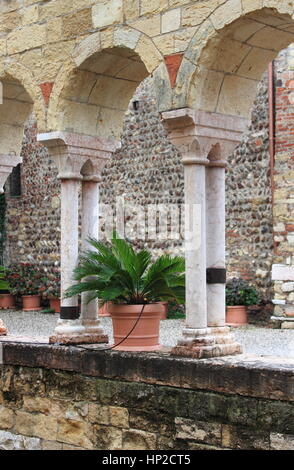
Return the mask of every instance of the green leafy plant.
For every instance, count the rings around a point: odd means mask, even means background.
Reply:
[[[9,270],[6,268],[2,266],[0,266],[0,293],[9,293],[10,291],[10,286],[7,278],[8,276]]]
[[[43,310],[42,309],[41,313],[46,314],[55,314],[55,310],[53,309],[47,308]]]
[[[42,278],[44,275],[41,268],[36,265],[31,264],[27,263],[22,263],[18,264],[12,265],[11,264],[7,277],[9,284],[11,293],[15,295],[38,295],[42,284]]]
[[[168,305],[168,309],[167,318],[170,319],[185,319],[185,309],[184,305],[180,305],[176,302],[175,301],[171,301]]]
[[[185,265],[184,258],[164,255],[152,262],[151,253],[146,250],[135,252],[131,245],[124,240],[118,238],[115,232],[110,243],[103,243],[92,238],[88,240],[92,249],[85,251],[80,258],[79,264],[74,271],[74,278],[77,282],[66,291],[66,298],[85,292],[90,292],[89,299],[99,298],[103,303],[110,301],[120,304],[146,304],[161,301],[168,301],[173,300],[181,304],[184,303],[185,293],[185,277],[184,273]]]
[[[47,299],[51,299],[60,298],[60,272],[59,268],[53,268],[47,273],[41,279],[42,284],[39,290],[39,291],[43,298]]]
[[[242,279],[237,278],[233,278],[227,282],[226,289],[226,306],[239,306],[243,305],[247,306],[252,305],[256,305],[259,301],[259,295],[257,291],[254,286],[250,285],[249,283]]]

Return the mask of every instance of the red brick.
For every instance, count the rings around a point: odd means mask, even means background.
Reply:
[[[171,85],[172,89],[175,85],[176,80],[178,72],[179,69],[182,62],[183,57],[183,53],[180,53],[171,55],[164,57],[165,62],[169,75]]]
[[[54,84],[54,82],[46,82],[41,84],[40,85],[40,86],[44,99],[46,106],[48,105],[52,91]]]

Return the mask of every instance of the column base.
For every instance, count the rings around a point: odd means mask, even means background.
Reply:
[[[82,324],[80,319],[76,320],[71,320],[59,319],[53,335],[49,339],[49,344],[68,344],[66,345],[75,344],[87,344],[108,343],[108,336],[104,334],[103,330],[99,327],[94,329],[89,326],[89,329]]]
[[[235,341],[234,337],[230,332],[230,328],[226,327],[207,327],[209,328],[197,329],[193,329],[187,328],[183,330],[183,336],[172,350],[170,355],[191,357],[196,359],[217,357],[231,355],[242,354],[242,347]]]
[[[100,320],[96,319],[98,320],[82,320],[82,324],[85,330],[85,333],[92,334],[104,335],[103,328],[101,327],[101,323]]]
[[[7,329],[6,329],[2,320],[0,320],[0,336],[6,336],[7,334]]]

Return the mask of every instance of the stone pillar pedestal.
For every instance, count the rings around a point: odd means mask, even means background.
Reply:
[[[224,326],[220,327],[197,329],[192,329],[188,328],[183,330],[183,337],[179,341],[176,347],[174,347],[172,353],[175,355],[192,357],[198,359],[216,357],[243,353],[241,347],[235,340],[233,334],[231,334],[229,327]]]
[[[174,355],[202,358],[215,357],[242,353],[241,348],[225,325],[225,266],[224,261],[225,245],[224,230],[225,226],[224,167],[222,160],[231,153],[240,140],[242,134],[246,127],[247,121],[239,117],[230,118],[214,113],[195,111],[187,108],[162,113],[162,119],[172,143],[178,148],[182,155],[185,168],[185,216],[187,220],[187,213],[194,213],[192,223],[186,224],[185,244],[186,256],[186,325],[182,333],[182,337],[172,351]]]
[[[54,159],[59,170],[58,176],[61,181],[61,307],[60,318],[53,335],[49,339],[50,343],[73,344],[108,342],[108,338],[104,333],[97,320],[97,309],[95,317],[93,307],[86,306],[86,296],[82,300],[82,318],[79,310],[78,297],[65,298],[64,293],[73,283],[73,271],[78,262],[78,255],[79,233],[78,229],[79,211],[79,193],[82,180],[82,207],[85,212],[82,216],[82,236],[84,241],[89,231],[93,234],[93,230],[88,227],[98,225],[98,220],[91,220],[94,211],[94,217],[99,216],[98,209],[97,183],[91,185],[89,180],[96,180],[108,158],[116,148],[117,144],[102,139],[89,136],[64,132],[54,132],[46,134],[38,134],[38,141],[45,145]],[[96,203],[97,208],[93,209]]]
[[[4,194],[4,186],[7,179],[11,173],[14,167],[21,163],[23,159],[19,156],[7,154],[0,154],[0,194]],[[7,334],[7,330],[4,325],[3,321],[0,318],[0,336],[8,335]]]

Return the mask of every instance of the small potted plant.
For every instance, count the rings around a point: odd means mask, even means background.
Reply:
[[[41,282],[42,280],[42,285],[39,291],[44,299],[49,299],[50,309],[56,313],[60,313],[60,272],[58,268],[53,268],[50,272],[45,275],[47,276],[42,277]]]
[[[66,291],[66,296],[70,297],[85,292],[92,292],[90,299],[98,298],[104,302],[110,302],[108,307],[112,319],[115,345],[113,349],[132,351],[152,351],[160,349],[159,336],[160,319],[165,309],[161,302],[172,300],[184,304],[185,292],[184,258],[165,255],[159,257],[156,261],[152,262],[151,253],[145,250],[135,252],[131,245],[121,239],[114,233],[110,243],[103,243],[93,239],[88,240],[92,248],[85,252],[80,258],[79,264],[74,273],[74,279],[78,282]]]
[[[8,279],[9,275],[9,269],[2,266],[0,266],[0,309],[14,309],[15,307],[15,298],[13,294],[12,295],[11,290]]]
[[[254,287],[244,280],[238,278],[234,278],[229,280],[226,286],[226,323],[230,326],[239,326],[244,325],[248,323],[248,319],[247,308],[250,305],[256,305],[259,300],[258,292]]]
[[[8,278],[9,283],[11,287],[12,293],[22,297],[23,307],[23,311],[36,311],[41,310],[41,296],[39,291],[41,286],[41,280],[43,274],[38,266],[27,263],[21,263],[16,265],[11,266],[10,271]]]

